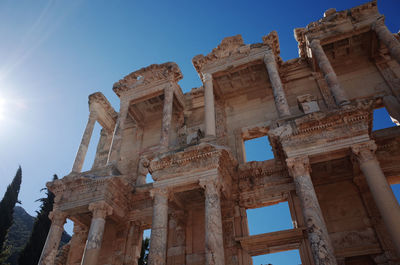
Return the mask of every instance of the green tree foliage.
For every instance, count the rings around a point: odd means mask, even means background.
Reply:
[[[10,248],[4,244],[6,240],[7,233],[13,222],[13,215],[15,204],[19,203],[18,196],[22,179],[22,171],[21,167],[19,167],[14,178],[11,183],[8,187],[3,198],[0,202],[0,248],[1,252],[0,256],[3,258],[9,255],[5,254],[10,252]]]
[[[144,240],[143,238],[141,250],[141,255],[138,261],[138,265],[146,265],[148,264],[148,260],[149,246],[150,239],[146,237]]]
[[[41,210],[37,212],[37,216],[28,242],[24,248],[21,252],[18,259],[18,264],[23,265],[34,265],[38,264],[39,259],[49,231],[51,224],[51,220],[47,217],[53,208],[54,198],[54,194],[47,189],[46,196],[48,197],[37,200],[42,203],[40,209]],[[54,175],[53,180],[58,179],[57,175]]]

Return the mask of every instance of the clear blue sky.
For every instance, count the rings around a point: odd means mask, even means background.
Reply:
[[[207,54],[225,37],[241,33],[246,43],[261,42],[261,37],[276,29],[279,34],[282,58],[286,60],[297,57],[297,44],[293,36],[293,29],[307,24],[320,18],[325,10],[332,7],[343,10],[365,2],[360,0],[348,1],[167,1],[59,1],[2,0],[0,7],[0,197],[16,172],[18,165],[22,165],[23,177],[20,198],[25,209],[33,216],[39,205],[35,200],[44,195],[40,191],[55,172],[61,177],[69,173],[87,120],[88,109],[86,96],[97,91],[103,92],[118,111],[118,101],[111,88],[113,83],[132,71],[151,64],[175,61],[181,68],[184,78],[180,83],[184,91],[202,85],[191,63],[191,59],[198,54]],[[386,23],[391,31],[396,32],[400,29],[400,19],[397,13],[400,8],[400,2],[395,0],[381,0],[378,9],[387,16]]]

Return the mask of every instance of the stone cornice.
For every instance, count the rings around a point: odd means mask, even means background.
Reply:
[[[192,63],[199,74],[201,75],[205,72],[205,68],[207,68],[211,65],[216,65],[220,61],[224,62],[229,59],[239,59],[243,57],[247,57],[260,51],[267,49],[273,49],[274,53],[279,52],[279,44],[277,38],[276,32],[273,32],[269,35],[263,37],[264,43],[248,44],[244,43],[241,35],[238,35],[224,38],[218,46],[212,50],[209,54],[205,56],[200,54],[196,56],[192,59]],[[257,55],[254,59],[261,59],[263,58]],[[270,47],[270,45],[274,47]]]
[[[176,83],[183,78],[181,71],[177,64],[173,62],[168,62],[161,64],[153,64],[149,66],[133,72],[117,82],[113,86],[113,91],[120,97],[122,92],[127,91],[135,87],[144,86],[154,83],[158,83],[161,81],[171,81]]]
[[[297,40],[299,49],[299,55],[302,57],[311,56],[307,50],[307,47],[311,41],[313,39],[317,38],[321,40],[322,44],[326,44],[323,40],[334,40],[336,37],[348,32],[356,32],[365,28],[365,30],[370,30],[374,22],[378,19],[382,19],[382,15],[378,12],[376,0],[364,4],[347,10],[337,11],[334,9],[329,9],[324,13],[324,17],[317,21],[309,23],[306,28],[298,28],[294,30],[295,39]]]

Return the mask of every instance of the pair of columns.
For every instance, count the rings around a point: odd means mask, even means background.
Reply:
[[[107,164],[117,164],[121,157],[122,137],[125,126],[130,104],[130,100],[121,100],[120,105],[120,110],[116,124],[111,145],[107,162]],[[174,87],[169,83],[164,87],[164,101],[162,117],[162,125],[160,141],[160,148],[163,150],[168,149],[169,143],[169,137],[171,128],[173,108]]]
[[[89,232],[88,233],[81,264],[84,265],[96,265],[97,263],[101,248],[105,225],[105,219],[107,216],[112,214],[112,208],[104,202],[98,202],[89,204],[89,209],[93,214]],[[49,216],[52,222],[38,265],[53,265],[54,263],[64,228],[63,227],[66,221],[67,215],[60,211],[52,211]]]
[[[313,258],[316,265],[328,264],[337,265],[332,245],[313,185],[310,174],[311,170],[309,160],[307,156],[289,158],[286,160],[290,175],[294,178],[297,193],[300,199],[304,218],[309,237]],[[400,227],[399,223],[400,217],[400,207],[386,179],[375,155],[376,144],[372,141],[351,146],[351,149],[359,164],[361,170],[366,178],[369,187],[379,210],[397,251],[400,257]]]
[[[205,245],[206,265],[224,265],[223,235],[220,196],[220,189],[221,187],[216,180],[201,180],[199,184],[205,191]],[[153,214],[149,256],[149,265],[165,265],[166,263],[168,227],[168,209],[169,191],[165,189],[152,189],[151,194],[154,200],[153,205]]]

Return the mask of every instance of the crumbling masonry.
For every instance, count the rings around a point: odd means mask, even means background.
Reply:
[[[52,224],[39,264],[91,264],[136,264],[140,254],[143,230],[151,228],[149,265],[198,265],[243,265],[252,264],[251,256],[298,249],[303,264],[325,265],[342,264],[400,264],[400,208],[389,185],[400,182],[400,126],[372,132],[373,109],[385,107],[394,120],[400,121],[400,49],[399,34],[392,34],[384,24],[384,16],[377,11],[377,3],[373,1],[346,11],[327,10],[321,19],[295,31],[300,57],[286,62],[281,59],[277,32],[262,37],[262,43],[244,44],[241,35],[225,38],[210,54],[194,56],[193,63],[204,85],[183,95],[178,82],[182,77],[179,67],[173,62],[145,67],[128,75],[114,84],[113,89],[120,99],[120,109],[117,113],[100,91],[89,96],[89,119],[71,173],[62,179],[48,183],[49,189],[56,194],[54,210],[51,214]],[[284,201],[288,202],[293,222],[293,229],[250,236],[245,210],[268,206]],[[246,162],[244,141],[262,136],[269,136],[275,159],[259,162]],[[81,171],[96,120],[102,127],[94,163],[90,171]],[[63,225],[67,218],[74,221],[74,235],[63,255],[57,255]],[[145,183],[147,173],[152,173],[153,183]]]

